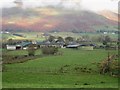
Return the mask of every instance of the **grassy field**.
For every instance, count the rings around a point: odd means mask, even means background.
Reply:
[[[94,38],[98,37],[102,35],[103,35],[105,34],[93,33],[79,33],[65,32],[58,32],[56,33],[50,33],[51,35],[56,36],[66,37],[70,36],[76,38],[78,38],[82,36],[89,36],[90,38]],[[116,34],[109,34],[111,33],[107,34],[108,35],[112,38],[117,39],[118,37],[118,35]]]
[[[67,87],[74,88],[117,88],[118,86],[118,79],[110,76],[106,74],[107,75],[100,75],[96,64],[92,64],[95,63],[97,63],[103,60],[107,57],[108,52],[110,52],[110,54],[117,54],[117,51],[111,50],[108,51],[108,50],[97,49],[92,51],[78,50],[68,49],[61,49],[59,50],[64,53],[63,54],[61,57],[60,55],[56,56],[46,56],[42,57],[32,60],[23,63],[9,64],[5,65],[5,67],[7,71],[3,72],[3,88],[9,87],[10,88],[22,88],[20,87],[29,88],[69,88]],[[8,54],[13,55],[25,55],[28,53],[25,51],[19,50],[21,51],[9,51]],[[81,70],[77,70],[78,66],[80,68],[92,69],[90,73],[85,72],[81,72]],[[37,55],[41,55],[41,51],[37,49],[36,54]],[[62,70],[60,69],[64,70],[64,73],[60,71]]]
[[[2,36],[3,40],[7,40],[13,38],[11,39],[17,40],[15,39],[19,40],[23,40],[26,39],[33,40],[42,41],[46,39],[42,34],[44,33],[41,32],[16,32],[16,33],[24,36],[25,37],[21,37],[10,34],[2,34]],[[79,38],[83,36],[89,36],[91,39],[99,37],[102,35],[103,35],[105,34],[93,33],[79,33],[65,32],[56,32],[54,33],[47,33],[49,34],[57,37],[60,36],[64,38],[70,36],[70,37],[74,37],[75,39]],[[111,33],[107,34],[108,35],[113,39],[117,39],[118,37],[118,35],[116,34],[109,34]]]
[[[42,37],[41,33],[35,32],[16,32],[16,33],[24,36],[25,37],[16,36],[10,33],[8,34],[2,34],[2,38],[4,42],[5,41],[10,39],[17,40],[36,40],[40,41],[45,40],[45,37]],[[38,38],[37,36],[38,34]]]

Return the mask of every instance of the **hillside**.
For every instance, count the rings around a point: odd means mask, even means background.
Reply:
[[[119,22],[118,21],[118,14],[116,13],[114,13],[108,10],[104,10],[97,13],[107,18],[108,19],[115,21]]]
[[[23,9],[15,7],[13,8],[9,8],[3,9],[3,14],[2,18],[3,18],[2,24],[3,26],[3,30],[7,30],[22,31],[57,31],[72,31],[81,32],[79,31],[88,32],[93,32],[97,30],[117,30],[117,23],[116,18],[112,12],[111,13],[103,14],[96,13],[88,11],[76,10],[61,9],[52,7],[47,8],[43,8],[27,9]],[[106,17],[108,16],[109,18]]]

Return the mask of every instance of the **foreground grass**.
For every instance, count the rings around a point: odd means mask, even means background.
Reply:
[[[117,86],[117,82],[118,82],[116,78],[111,78],[110,76],[106,76],[95,74],[87,74],[83,73],[76,75],[78,74],[71,74],[67,75],[69,74],[56,75],[48,74],[50,75],[38,73],[16,73],[16,75],[13,71],[13,73],[9,72],[7,73],[3,73],[3,86],[4,88],[9,87],[14,88],[12,87],[19,88],[23,87],[30,88],[45,88],[49,87],[50,89],[50,87],[57,88],[69,88],[69,87],[73,88],[77,87],[81,88],[85,87],[83,88],[115,88],[119,87]]]
[[[60,49],[60,51],[64,53],[63,54],[62,56],[48,56],[35,59],[27,62],[14,64],[10,64],[5,66],[7,70],[6,72],[3,72],[3,86],[4,88],[8,87],[15,88],[23,87],[28,88],[28,87],[35,88],[44,88],[48,87],[57,88],[69,88],[67,87],[76,88],[99,88],[117,88],[118,86],[118,79],[110,76],[108,75],[101,75],[98,73],[98,69],[95,63],[99,62],[103,60],[107,57],[108,52],[110,52],[110,54],[117,54],[117,51],[111,50],[108,51],[104,50],[97,50],[89,51],[79,50],[65,49]],[[92,73],[90,73],[75,71],[74,68],[79,66],[80,67],[92,68]],[[59,70],[65,66],[67,65],[70,67],[64,68],[69,72],[65,73],[60,73]],[[16,56],[17,54],[19,55],[21,51],[13,51],[9,54],[13,55],[15,52]],[[41,51],[39,50],[35,53],[39,54]],[[22,54],[26,54],[26,52],[22,51]],[[20,52],[18,53],[16,54],[16,52]]]

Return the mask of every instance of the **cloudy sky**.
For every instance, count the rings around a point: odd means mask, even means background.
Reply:
[[[8,8],[13,7],[17,5],[22,6],[22,8],[27,8],[36,7],[40,7],[49,6],[47,5],[52,6],[60,6],[65,8],[74,9],[85,9],[94,11],[109,10],[114,11],[112,12],[117,12],[118,10],[118,1],[120,0],[46,0],[48,1],[44,0],[16,0],[18,2],[16,3],[15,4],[15,0],[2,0],[0,2],[0,8],[2,7],[6,7]],[[23,1],[22,2],[22,3],[19,2]]]

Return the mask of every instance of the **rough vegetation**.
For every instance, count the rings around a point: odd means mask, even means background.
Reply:
[[[36,50],[34,45],[29,45],[28,50],[28,55],[30,56],[34,56],[35,54],[35,50]]]
[[[41,49],[43,54],[48,55],[53,55],[58,52],[58,48],[56,47],[51,46],[47,46],[42,48]]]
[[[103,74],[108,73],[113,76],[119,76],[119,71],[118,71],[120,68],[118,64],[118,55],[109,55],[109,54],[108,52],[108,57],[106,59],[99,63],[100,74]]]

